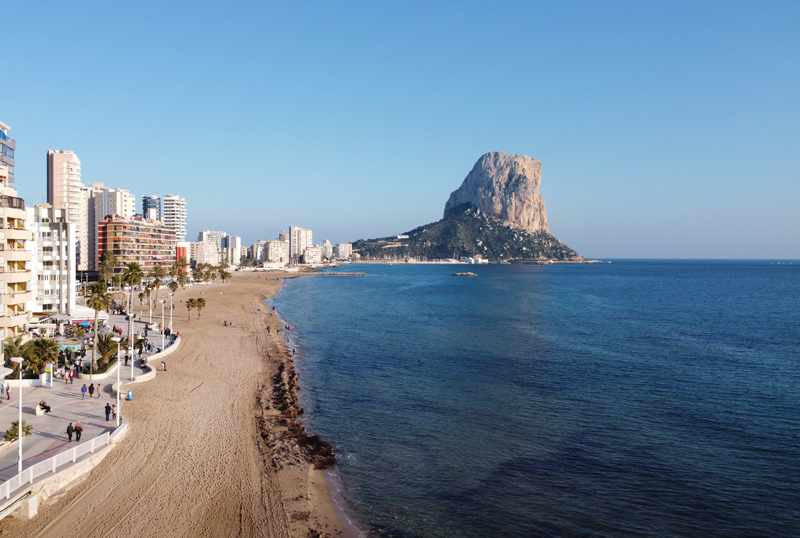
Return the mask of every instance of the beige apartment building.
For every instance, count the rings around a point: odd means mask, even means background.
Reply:
[[[60,209],[66,212],[67,221],[73,224],[75,230],[77,251],[76,256],[78,270],[88,270],[90,266],[89,248],[88,209],[87,191],[81,181],[81,162],[73,151],[58,150],[47,150],[47,203],[55,209]]]
[[[27,248],[27,243],[32,240],[32,232],[26,229],[26,210],[23,199],[17,197],[17,191],[8,185],[14,181],[14,155],[16,148],[16,142],[7,136],[8,126],[0,122],[0,339],[21,335],[24,331],[24,325],[30,321],[30,315],[27,311],[25,304],[33,298],[31,287],[31,272],[28,265],[31,261],[31,253]]]

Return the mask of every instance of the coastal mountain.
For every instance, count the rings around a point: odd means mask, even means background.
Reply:
[[[364,259],[441,259],[479,256],[492,261],[583,261],[582,257],[550,234],[543,199],[539,190],[541,182],[541,162],[528,156],[491,152],[481,157],[458,189],[451,194],[445,206],[444,219],[393,237],[355,241],[352,249]]]
[[[544,201],[539,190],[541,182],[541,162],[524,155],[513,155],[497,152],[491,152],[484,155],[479,159],[460,187],[451,194],[445,206],[444,217],[460,212],[465,204],[484,214],[497,220],[510,227],[534,233],[543,231],[549,233]]]

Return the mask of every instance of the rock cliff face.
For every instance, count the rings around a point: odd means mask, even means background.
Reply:
[[[544,201],[539,190],[541,179],[541,162],[524,155],[514,155],[497,152],[489,152],[481,157],[456,191],[452,192],[445,206],[444,217],[463,211],[466,207],[470,207],[511,227],[532,233],[549,231]]]

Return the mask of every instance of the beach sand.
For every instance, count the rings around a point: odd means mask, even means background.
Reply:
[[[30,521],[8,518],[0,522],[2,536],[82,537],[91,536],[258,536],[279,537],[340,536],[344,530],[334,510],[320,470],[313,469],[312,459],[324,463],[328,457],[325,444],[310,442],[295,417],[297,381],[279,319],[264,305],[264,299],[276,293],[287,274],[235,272],[231,281],[178,290],[174,299],[173,326],[182,336],[182,347],[166,359],[168,371],[145,383],[131,385],[134,399],[123,404],[123,416],[130,421],[131,430],[100,464],[79,483],[39,507],[39,515]],[[203,312],[192,311],[189,322],[185,300],[202,296],[207,303]],[[235,326],[223,326],[225,320]]]

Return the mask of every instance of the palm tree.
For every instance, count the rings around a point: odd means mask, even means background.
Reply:
[[[4,438],[8,441],[14,441],[18,439],[19,435],[18,431],[18,427],[19,421],[14,421],[11,426],[4,435]],[[23,419],[22,424],[22,431],[25,437],[32,435],[31,434],[34,426],[27,424]]]
[[[149,283],[145,288],[145,293],[148,300],[148,304],[149,308],[150,318],[148,323],[152,323],[152,292],[154,288],[153,287],[152,283]]]
[[[177,281],[173,280],[168,284],[169,290],[170,288],[171,293],[175,293],[179,287],[179,285]]]
[[[188,279],[188,274],[184,271],[180,271],[177,276],[178,282],[182,288],[185,288],[185,285]]]
[[[126,267],[123,273],[123,281],[133,289],[133,288],[141,283],[144,276],[144,273],[139,263],[134,262],[130,262]]]
[[[225,269],[221,269],[219,273],[220,278],[221,278],[223,283],[224,283],[231,277],[231,273]]]
[[[116,255],[111,251],[106,251],[100,258],[99,271],[100,277],[104,282],[108,282],[111,278],[118,261]]]
[[[197,307],[197,303],[196,299],[193,298],[189,298],[185,303],[186,307],[189,314],[189,322],[191,319],[191,310]]]
[[[145,298],[146,295],[145,292],[140,292],[138,295],[139,300],[140,298],[140,317],[142,314],[142,310],[143,302]]]
[[[12,361],[10,361],[11,357],[23,357],[23,346],[22,342],[23,336],[18,336],[13,338],[10,337],[5,340],[4,345],[4,354],[6,361],[6,365],[14,370],[12,377],[16,377],[20,374],[16,369],[22,365]]]
[[[205,264],[201,263],[197,263],[195,267],[192,272],[192,276],[194,280],[199,282],[204,280],[205,269]]]
[[[200,313],[205,306],[206,306],[206,302],[204,298],[201,297],[196,299],[195,307],[198,311],[198,320],[200,317]]]
[[[167,276],[167,272],[165,268],[161,266],[156,266],[151,270],[150,275],[153,279],[153,284],[156,290],[155,301],[158,302],[158,294],[160,287],[163,283],[164,278]]]
[[[22,347],[23,356],[27,359],[34,372],[39,376],[44,370],[45,363],[55,363],[58,358],[60,347],[56,341],[51,339],[41,338],[26,342]]]
[[[108,309],[111,303],[111,297],[104,282],[95,282],[89,288],[89,294],[87,298],[87,306],[95,310],[92,361],[92,368],[96,367],[97,352],[98,320],[99,311]]]
[[[118,347],[117,342],[113,341],[114,336],[111,334],[103,334],[98,337],[97,342],[97,347],[96,347],[99,358],[97,362],[99,367],[103,366],[116,354]]]

